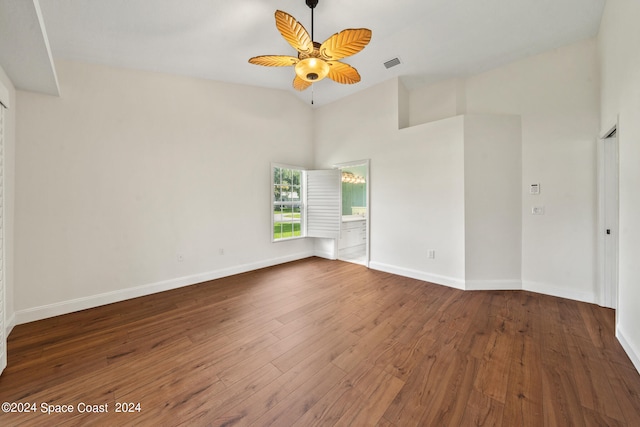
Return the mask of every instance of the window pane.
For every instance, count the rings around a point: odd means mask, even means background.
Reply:
[[[298,237],[302,235],[301,232],[301,224],[300,222],[296,222],[295,224],[294,222],[294,231],[293,235],[294,237]]]
[[[283,185],[279,185],[277,190],[279,197],[275,200],[282,201],[286,201],[287,199],[287,195],[288,187]]]
[[[300,193],[301,189],[299,185],[293,185],[291,189],[291,200],[294,201],[299,202],[300,200]]]
[[[274,170],[274,184],[280,184],[281,182],[281,168],[275,167]]]
[[[274,239],[278,239],[282,238],[282,234],[281,225],[280,223],[274,223],[273,237]]]

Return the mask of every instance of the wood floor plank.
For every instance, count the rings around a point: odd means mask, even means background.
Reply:
[[[274,335],[281,339],[285,339],[287,336],[300,333],[306,330],[319,330],[325,327],[331,322],[340,321],[346,317],[350,316],[354,316],[354,309],[357,310],[358,299],[346,297],[340,299],[338,304],[328,303],[320,307],[306,316],[301,317],[282,325],[272,332]]]
[[[74,413],[47,415],[40,413],[0,413],[0,425],[42,426],[167,425],[202,426],[263,425],[328,426],[340,425],[385,427],[494,425],[499,426],[640,426],[640,376],[615,337],[615,312],[602,307],[524,291],[463,291],[364,268],[358,265],[317,258],[307,259],[39,321],[16,326],[8,339],[8,366],[0,378],[0,401],[77,405]],[[77,412],[79,402],[108,403],[113,411],[99,414]],[[141,412],[115,414],[114,403],[124,401],[141,402]]]
[[[401,343],[391,340],[387,341],[384,346],[376,347],[375,352],[366,359],[377,365],[382,365],[387,373],[391,374],[404,381],[408,379],[426,354],[425,349],[414,346],[410,347]],[[433,342],[430,347],[434,346],[436,342]]]
[[[344,371],[332,364],[327,364],[326,367],[320,370],[307,381],[294,391],[294,398],[283,401],[268,411],[254,423],[257,425],[266,426],[289,426],[293,424],[306,413],[338,382],[342,380],[346,375]]]
[[[581,405],[586,408],[599,412],[611,418],[624,421],[623,415],[617,400],[609,382],[607,373],[597,367],[603,365],[603,361],[598,356],[597,348],[592,343],[592,341],[578,336],[568,336],[568,346],[574,368],[572,372],[576,384]],[[595,351],[588,351],[591,349]]]
[[[248,425],[254,422],[281,402],[294,397],[293,393],[307,382],[309,378],[321,371],[325,374],[336,367],[330,363],[330,350],[325,349],[306,358],[283,374],[270,384],[263,388],[247,399],[232,408],[213,421],[213,425]]]
[[[469,397],[467,407],[463,416],[460,426],[494,426],[499,427],[504,425],[506,427],[516,425],[511,423],[511,420],[505,420],[503,415],[504,411],[504,405],[481,393],[476,390],[472,390]],[[557,424],[548,424],[552,426]]]
[[[279,368],[285,371],[285,367],[289,366],[311,354],[316,354],[315,350],[318,345],[322,348],[322,343],[318,344],[320,333],[310,333],[306,329],[297,334],[288,336],[257,353],[245,359],[229,363],[225,365],[219,375],[225,384],[230,385],[243,378],[249,373],[267,363],[274,364],[277,359],[280,363]],[[353,342],[356,338],[348,332],[345,332],[340,335],[331,334],[332,339],[329,347],[324,347],[331,349],[335,354],[339,354],[342,350]],[[310,348],[308,344],[312,344]]]
[[[464,354],[467,354],[477,359],[481,359],[487,346],[490,335],[491,327],[490,323],[493,319],[491,316],[491,307],[484,298],[477,308],[474,322],[468,326],[456,348]]]
[[[368,371],[368,375],[361,377],[355,387],[359,389],[361,393],[361,403],[352,405],[347,409],[336,423],[335,426],[362,426],[375,425],[382,417],[386,409],[393,400],[404,385],[404,382],[380,369],[374,366]]]
[[[195,409],[181,414],[169,409],[167,416],[160,419],[184,420],[184,424],[188,426],[207,424],[229,408],[234,406],[239,402],[245,401],[257,392],[268,386],[278,379],[282,374],[275,366],[268,364],[252,372],[241,380],[228,387],[221,392],[213,395],[209,394],[205,396],[205,400],[202,405]],[[158,419],[154,414],[153,418]]]
[[[342,326],[338,325],[333,329],[322,334],[315,335],[311,337],[272,361],[273,364],[283,372],[287,372],[294,366],[300,363],[307,358],[316,356],[325,353],[330,349],[331,355],[329,356],[331,361],[343,352],[347,346],[352,347],[358,340],[357,336],[350,332],[344,331]]]
[[[604,364],[604,371],[608,376],[615,398],[618,403],[626,421],[629,426],[640,425],[640,382],[637,381],[637,372],[632,366],[621,364],[617,362],[610,362],[608,366]]]
[[[546,302],[540,305],[546,311],[545,316],[540,318],[540,326],[541,334],[539,343],[541,362],[545,365],[552,367],[571,367],[571,360],[566,341],[566,335],[558,304],[559,299],[546,296],[542,299]]]
[[[543,423],[543,413],[542,409],[543,403],[540,355],[539,349],[534,339],[524,334],[519,334],[513,337],[513,351],[509,367],[507,392],[505,402],[504,418],[510,420],[514,425],[535,427]]]
[[[384,417],[380,419],[380,420],[376,425],[376,427],[397,427],[397,426],[389,421],[385,418]]]
[[[297,427],[330,426],[335,425],[345,412],[358,401],[361,399],[361,393],[358,389],[354,388],[350,377],[344,378],[336,384],[320,399],[301,416],[292,426]]]
[[[515,336],[505,332],[503,319],[496,317],[490,324],[493,329],[490,334],[482,359],[480,360],[481,366],[473,387],[486,396],[499,402],[504,403],[506,398],[507,389],[509,382],[509,367],[512,355],[513,348],[512,344]]]
[[[627,424],[614,419],[609,418],[605,415],[589,409],[584,409],[585,421],[585,425],[588,427],[599,427],[603,426],[612,427],[621,427],[635,424]]]
[[[423,411],[418,425],[455,425],[455,422],[462,422],[459,418],[463,413],[461,410],[467,406],[470,391],[473,390],[473,377],[477,372],[474,370],[467,370],[467,359],[458,352],[454,350],[447,354],[447,360],[442,358],[436,361],[435,368],[437,373],[435,380],[439,381],[444,386],[436,388],[429,398],[423,401]],[[464,384],[465,389],[459,388]]]
[[[420,423],[423,425],[437,425],[450,426],[463,425],[462,421],[467,410],[471,394],[474,390],[473,385],[476,376],[480,367],[480,363],[476,358],[467,356],[457,351],[450,356],[455,363],[451,363],[445,376],[446,380],[439,405],[428,408],[424,411]]]
[[[445,375],[448,364],[447,362],[455,351],[453,341],[439,347],[435,346],[427,352],[405,384],[385,412],[384,417],[390,421],[397,424],[419,425],[419,421],[434,399],[439,399],[442,392],[442,379]]]
[[[585,425],[584,409],[580,404],[577,387],[571,375],[566,368],[545,366],[543,364],[542,371],[543,403],[543,417],[545,425],[553,425],[562,426],[566,425],[583,426]]]
[[[332,362],[346,371],[350,371],[352,369],[359,363],[368,357],[372,350],[382,343],[395,329],[393,326],[386,322],[380,324],[358,340],[345,351],[335,358],[336,359]]]

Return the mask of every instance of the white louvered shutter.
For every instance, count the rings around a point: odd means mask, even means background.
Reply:
[[[306,221],[307,237],[339,238],[341,217],[341,172],[337,169],[331,170],[315,170],[306,172],[307,179],[306,204]]]

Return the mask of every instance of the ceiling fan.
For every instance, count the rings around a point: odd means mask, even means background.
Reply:
[[[359,82],[361,78],[357,70],[351,66],[338,60],[355,54],[361,51],[370,42],[372,31],[366,28],[354,29],[346,29],[331,36],[321,44],[313,41],[313,12],[319,0],[305,0],[307,5],[311,10],[311,36],[307,31],[295,18],[285,12],[278,10],[275,13],[276,26],[284,38],[298,53],[297,57],[282,55],[270,55],[258,56],[248,59],[251,64],[274,67],[294,66],[296,75],[293,82],[293,87],[297,90],[302,91],[323,78],[328,77],[334,81],[343,84],[351,84]]]

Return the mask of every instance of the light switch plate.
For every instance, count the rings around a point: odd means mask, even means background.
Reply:
[[[533,206],[531,210],[531,213],[534,215],[544,215],[545,211],[545,207],[543,206]]]

